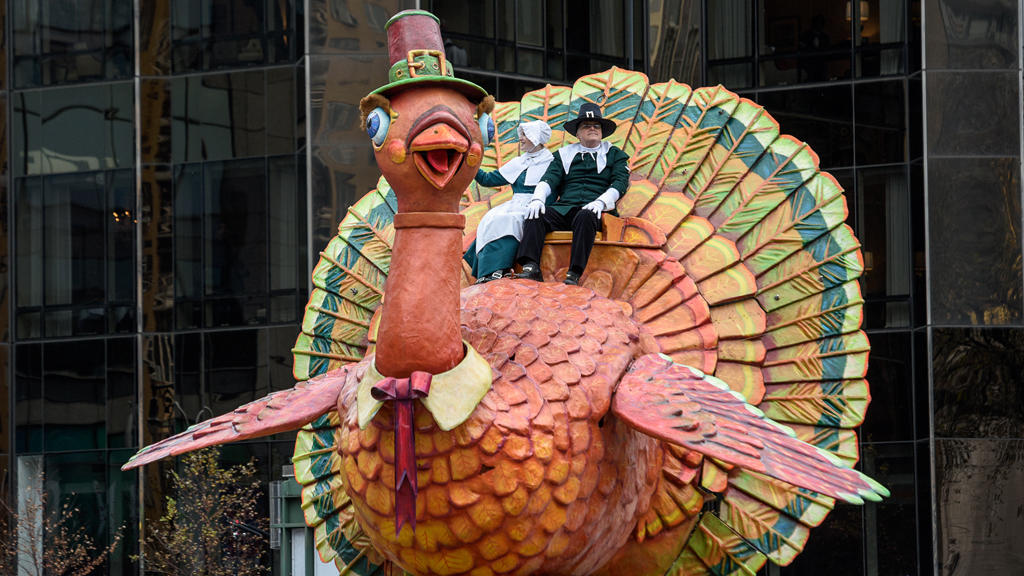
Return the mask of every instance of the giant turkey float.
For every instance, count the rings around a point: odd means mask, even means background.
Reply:
[[[859,458],[856,432],[870,400],[865,377],[869,344],[860,328],[862,255],[849,226],[844,193],[807,145],[783,133],[765,109],[718,86],[695,89],[673,81],[651,85],[644,74],[615,68],[581,78],[571,87],[548,86],[512,102],[495,102],[477,85],[456,78],[444,55],[438,20],[426,11],[400,12],[388,22],[389,82],[362,100],[364,121],[382,176],[377,187],[352,206],[313,272],[314,289],[294,351],[294,385],[142,449],[124,468],[212,445],[299,429],[293,461],[308,525],[314,527],[319,555],[347,574],[475,575],[512,574],[574,575],[755,574],[767,561],[788,565],[838,500],[857,503],[889,495],[885,487],[851,468]],[[607,215],[580,286],[511,278],[476,284],[460,258],[484,213],[510,196],[470,183],[479,169],[496,169],[515,156],[517,124],[536,119],[552,126],[551,150],[574,141],[561,127],[586,102],[597,104],[618,127],[607,140],[629,154],[630,186],[618,203],[619,218]],[[562,277],[569,261],[569,233],[552,233],[545,244],[541,265],[546,280]]]

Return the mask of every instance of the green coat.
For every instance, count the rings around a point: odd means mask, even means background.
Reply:
[[[548,183],[557,199],[549,206],[565,216],[572,207],[581,207],[595,200],[609,188],[614,188],[620,193],[620,197],[625,194],[629,183],[628,156],[616,146],[610,146],[606,156],[606,165],[603,171],[598,173],[595,159],[592,154],[579,153],[573,158],[568,174],[564,170],[560,150],[554,153],[554,158],[541,180]],[[617,215],[614,209],[610,213]]]

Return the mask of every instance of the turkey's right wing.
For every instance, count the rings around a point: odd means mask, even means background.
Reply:
[[[123,466],[122,470],[132,469],[163,458],[215,445],[274,434],[279,432],[299,429],[333,409],[348,378],[350,367],[346,366],[307,381],[301,382],[289,389],[275,392],[240,407],[229,413],[213,418],[192,426],[180,433],[141,449]]]

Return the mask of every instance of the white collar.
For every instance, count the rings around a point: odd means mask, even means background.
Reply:
[[[505,163],[498,171],[510,184],[515,182],[519,176],[524,170],[527,172],[525,184],[531,186],[536,185],[540,180],[554,156],[551,151],[543,147],[539,150],[523,154]]]
[[[606,141],[602,141],[599,146],[592,148],[584,147],[581,143],[577,142],[566,146],[559,150],[564,172],[568,174],[572,161],[577,154],[586,153],[594,155],[597,165],[597,173],[603,171],[607,163],[607,154],[612,144]]]

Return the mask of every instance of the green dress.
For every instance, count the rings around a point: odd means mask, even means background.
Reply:
[[[527,173],[524,169],[519,175],[515,182],[511,183],[513,196],[510,201],[494,208],[485,215],[484,219],[502,218],[507,220],[509,234],[500,236],[485,243],[478,252],[476,240],[472,243],[463,258],[471,267],[474,278],[482,278],[496,272],[512,268],[521,236],[522,222],[525,217],[525,208],[532,196],[535,186],[529,186],[525,184]],[[510,184],[498,171],[481,172],[475,176],[475,181],[483,187],[498,187]],[[512,221],[518,218],[518,226]]]

